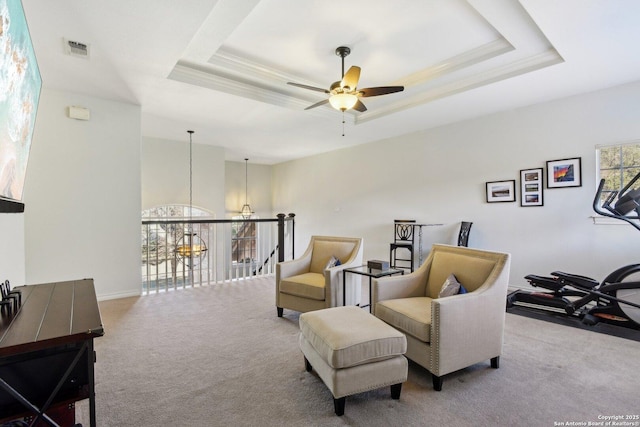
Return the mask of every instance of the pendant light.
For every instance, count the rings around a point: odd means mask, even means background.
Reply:
[[[189,212],[188,216],[189,222],[184,231],[183,236],[178,243],[176,248],[176,252],[189,267],[193,268],[194,264],[207,250],[206,244],[202,240],[193,230],[193,226],[192,222],[193,217],[192,210],[192,189],[193,185],[192,172],[193,167],[192,164],[193,160],[192,149],[192,136],[194,132],[193,130],[188,130],[189,136]]]
[[[241,216],[245,219],[250,219],[254,212],[252,211],[251,207],[248,203],[248,197],[247,199],[248,189],[248,158],[245,158],[245,203],[242,208],[241,211]]]

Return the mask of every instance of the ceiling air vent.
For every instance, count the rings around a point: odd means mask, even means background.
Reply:
[[[75,41],[64,39],[64,45],[65,53],[71,56],[87,59],[89,58],[90,45]]]

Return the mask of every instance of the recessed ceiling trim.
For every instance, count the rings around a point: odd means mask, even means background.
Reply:
[[[464,68],[472,66],[484,61],[497,57],[503,54],[515,50],[514,46],[503,38],[501,38],[445,60],[439,63],[397,80],[394,84],[404,84],[405,87],[419,85],[445,74]]]
[[[196,64],[181,60],[176,65],[168,77],[171,79],[211,89],[272,103],[279,105],[294,103],[295,104],[299,102],[300,106],[305,105],[303,102],[295,99],[291,100],[288,95],[268,86],[254,81],[250,81],[240,75],[229,72],[209,68],[200,64]]]
[[[280,90],[269,85],[249,80],[237,74],[225,72],[188,61],[180,60],[169,75],[170,79],[247,98],[275,105],[302,111],[308,106],[310,100],[293,97],[284,90]],[[328,109],[318,109],[317,115],[328,115],[332,111]]]
[[[187,60],[180,60],[168,76],[171,79],[255,100],[302,111],[311,103],[317,102],[320,98],[309,95],[302,91],[292,90],[286,85],[286,81],[301,81],[312,86],[323,87],[320,83],[309,81],[243,57],[222,48],[211,57],[208,64],[195,63]],[[512,45],[504,39],[500,39],[451,58],[437,65],[412,74],[395,82],[408,86],[414,86],[431,80],[435,78],[498,56],[514,49]],[[321,108],[319,112],[332,110]]]
[[[261,1],[259,0],[217,0],[214,7],[204,21],[191,42],[187,47],[182,58],[197,62],[205,63],[211,55],[219,49],[224,42]]]
[[[403,110],[421,105],[429,102],[513,77],[564,62],[564,58],[552,47],[544,52],[521,59],[456,81],[446,85],[439,86],[394,103],[360,114],[356,119],[356,124],[360,124]]]
[[[239,55],[221,47],[218,52],[209,59],[208,63],[215,67],[234,71],[235,72],[265,80],[276,82],[279,84],[299,78],[298,76],[292,75],[275,68]]]
[[[228,52],[224,52],[215,56],[214,65],[202,65],[183,60],[179,61],[168,77],[171,79],[279,106],[296,110],[303,110],[312,102],[316,102],[318,98],[311,98],[288,90],[284,82],[298,78],[251,61]],[[354,123],[359,124],[445,97],[562,62],[562,58],[553,47],[542,53],[517,60],[444,85],[437,86],[413,96],[405,97],[401,100],[354,116]],[[513,46],[503,38],[452,58],[438,65],[413,74],[407,77],[410,83],[405,83],[405,78],[397,81],[407,86],[413,86],[430,81],[435,78],[495,57],[513,50]],[[330,108],[319,108],[313,113],[327,117],[332,117]]]

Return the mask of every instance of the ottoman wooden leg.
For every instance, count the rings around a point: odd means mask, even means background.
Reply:
[[[344,415],[346,397],[341,397],[343,398],[335,399],[334,397],[334,405],[335,413],[338,417]]]
[[[307,372],[311,372],[312,370],[312,366],[306,357],[304,357],[305,367],[305,368]]]
[[[390,386],[391,390],[391,395],[392,399],[396,399],[396,400],[400,398],[402,383],[398,383]]]

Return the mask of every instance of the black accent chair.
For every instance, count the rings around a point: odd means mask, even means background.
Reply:
[[[394,241],[390,245],[390,268],[400,268],[409,269],[412,273],[414,270],[414,257],[415,235],[415,220],[394,220]],[[400,248],[401,251],[399,259],[397,252]],[[408,256],[406,255],[408,251]]]
[[[458,238],[458,246],[467,247],[468,245],[468,241],[470,230],[472,226],[473,223],[471,222],[462,221],[460,227]]]

